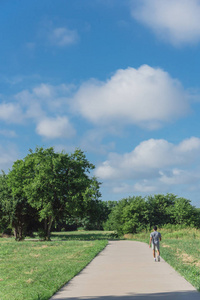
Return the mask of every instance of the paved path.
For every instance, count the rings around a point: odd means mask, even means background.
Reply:
[[[161,258],[161,262],[154,262],[152,255],[152,250],[144,243],[132,241],[110,241],[108,245],[82,272],[73,279],[51,298],[51,300],[71,299],[76,300],[82,299],[99,300],[130,300],[159,299],[163,300],[172,299],[178,300],[182,299],[187,300],[200,300],[200,293],[195,290],[195,288],[182,277]]]

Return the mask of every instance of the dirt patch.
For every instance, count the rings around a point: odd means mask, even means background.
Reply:
[[[30,275],[33,274],[34,270],[32,268],[31,271],[26,272],[24,273]]]
[[[178,249],[179,251],[177,253],[179,254],[178,256],[180,257],[184,264],[195,265],[196,267],[200,267],[200,260],[195,259],[194,257],[184,252],[179,253],[181,252],[180,251],[180,249]]]
[[[126,239],[132,239],[133,238],[133,234],[125,234],[124,237]]]
[[[182,253],[181,256],[183,262],[188,264],[195,263],[195,259],[191,256],[186,253]]]
[[[33,246],[34,248],[34,250],[38,250],[47,248],[49,246],[47,245],[44,245],[40,246],[35,246],[37,247]]]
[[[172,247],[166,244],[162,244],[162,247],[165,248],[170,248]]]
[[[200,267],[200,261],[196,262],[195,261],[195,266]]]
[[[29,284],[33,283],[33,281],[30,277],[26,282]]]
[[[37,258],[40,257],[40,254],[36,254],[30,253],[30,256]]]

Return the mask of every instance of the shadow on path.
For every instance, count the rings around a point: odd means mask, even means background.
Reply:
[[[62,296],[59,298],[56,299],[59,300],[65,300],[63,299],[72,300],[81,300],[85,299],[94,300],[130,300],[134,299],[139,300],[153,299],[170,300],[168,299],[175,300],[199,300],[200,298],[200,293],[195,291],[188,291],[184,292],[167,292],[163,293],[143,294],[135,294],[120,296],[111,296],[91,297],[68,297]]]

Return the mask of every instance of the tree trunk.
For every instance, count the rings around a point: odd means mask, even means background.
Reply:
[[[19,230],[19,240],[18,238],[19,241],[23,240],[23,226],[21,223],[19,226],[18,232]]]
[[[48,242],[50,239],[51,229],[53,221],[54,220],[53,217],[50,216],[49,219],[47,231],[47,238]]]
[[[18,233],[17,226],[15,226],[13,230],[14,232],[14,236],[16,241],[18,238]]]
[[[51,240],[50,237],[52,224],[54,220],[55,219],[51,216],[49,216],[49,217],[45,219],[44,224],[44,234],[45,232],[44,240],[49,241]]]

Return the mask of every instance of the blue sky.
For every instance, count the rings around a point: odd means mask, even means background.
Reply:
[[[115,200],[134,195],[147,195],[161,193],[172,193],[190,199],[193,205],[200,207],[200,134],[199,130],[200,96],[199,72],[200,66],[200,0],[61,0],[57,1],[47,0],[39,1],[31,0],[5,1],[1,0],[0,5],[0,32],[1,36],[0,59],[0,168],[8,172],[14,161],[26,156],[30,148],[34,150],[36,146],[50,147],[54,146],[56,151],[73,152],[77,146],[82,149],[90,162],[94,163],[96,167],[94,174],[102,182],[101,191],[103,200]]]

